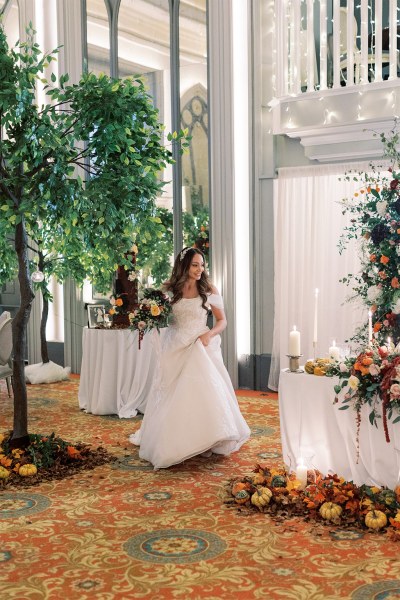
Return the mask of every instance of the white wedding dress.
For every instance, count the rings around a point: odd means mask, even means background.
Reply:
[[[250,437],[250,430],[242,415],[227,371],[224,365],[220,348],[221,339],[219,335],[212,338],[209,345],[204,347],[197,337],[207,331],[207,314],[202,305],[202,300],[200,296],[188,299],[183,298],[173,305],[173,319],[163,339],[159,365],[154,365],[155,381],[146,405],[145,414],[140,429],[129,438],[132,443],[140,446],[139,456],[152,463],[155,469],[165,468],[207,451],[222,455],[227,455],[237,450]],[[223,301],[219,294],[209,294],[208,303],[217,308],[223,308]]]

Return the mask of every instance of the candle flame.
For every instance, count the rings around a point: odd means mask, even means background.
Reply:
[[[319,293],[319,289],[317,287],[315,290],[315,296],[317,297]]]
[[[336,346],[336,342],[334,339],[332,344],[334,348]]]
[[[294,324],[293,329],[295,332],[297,329],[297,328]]]

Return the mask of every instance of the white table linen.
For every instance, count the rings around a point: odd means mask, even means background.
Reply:
[[[334,385],[339,383],[339,379],[292,373],[282,370],[279,385],[279,405],[283,459],[286,465],[294,470],[299,459],[309,460],[313,466],[324,474],[336,474],[358,485],[365,484],[394,488],[399,481],[400,459],[400,423],[394,424],[388,422],[390,443],[386,442],[381,418],[377,428],[371,425],[368,418],[371,409],[368,404],[362,407],[359,446],[359,456],[357,461],[356,422],[356,413],[351,407],[347,410],[338,410],[342,403],[334,404]]]
[[[112,330],[83,328],[83,351],[78,399],[80,408],[89,413],[101,415],[116,414],[121,418],[130,418],[136,416],[138,412],[144,413],[147,399],[152,387],[157,371],[161,348],[160,341],[163,331],[159,335],[156,330],[146,333],[141,343],[141,349],[138,348],[138,332],[127,329],[118,329]]]

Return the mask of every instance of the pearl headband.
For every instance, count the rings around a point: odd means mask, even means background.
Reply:
[[[189,247],[181,251],[179,257],[181,262],[184,258],[186,254],[190,249]]]

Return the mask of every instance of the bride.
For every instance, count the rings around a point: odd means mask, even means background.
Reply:
[[[172,293],[172,321],[163,339],[160,364],[140,429],[129,438],[132,443],[140,446],[139,456],[152,463],[155,469],[166,468],[196,455],[210,456],[212,454],[227,455],[239,449],[250,436],[250,431],[240,411],[229,376],[223,363],[220,347],[220,334],[227,325],[222,298],[211,283],[205,270],[203,253],[198,248],[183,248],[176,258],[170,280],[165,284],[166,290]],[[210,330],[206,324],[209,306],[216,322]]]

